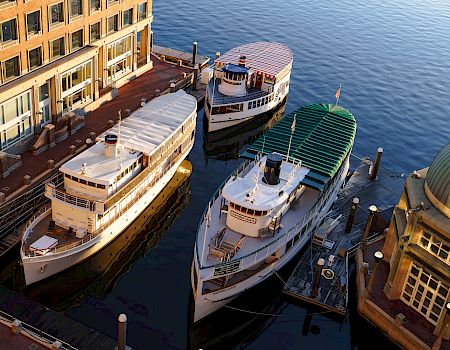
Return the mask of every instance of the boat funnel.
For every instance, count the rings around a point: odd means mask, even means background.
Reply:
[[[246,56],[242,55],[241,57],[240,55],[239,62],[239,66],[244,67],[246,66]]]
[[[109,134],[105,136],[104,143],[104,153],[105,157],[109,158],[113,158],[117,157],[118,151],[118,139],[117,135],[113,135]]]
[[[264,172],[263,182],[269,185],[275,185],[279,184],[280,180],[280,173],[282,161],[282,157],[280,155],[273,153],[272,153],[267,156]]]

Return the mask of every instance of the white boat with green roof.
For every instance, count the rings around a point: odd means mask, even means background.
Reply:
[[[209,203],[199,223],[191,272],[191,280],[195,304],[194,323],[225,305],[245,291],[265,280],[279,270],[298,253],[321,223],[337,196],[339,189],[343,186],[349,167],[349,159],[356,131],[356,122],[352,114],[339,106],[324,104],[313,104],[301,108],[287,116],[253,143],[244,154],[247,159],[220,187]]]

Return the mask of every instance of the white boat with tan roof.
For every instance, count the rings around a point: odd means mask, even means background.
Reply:
[[[155,98],[136,111],[123,121],[97,138],[97,142],[79,155],[62,165],[59,170],[64,176],[64,182],[59,187],[52,183],[46,183],[45,194],[50,200],[50,204],[41,208],[25,226],[22,238],[21,257],[27,285],[42,280],[84,260],[97,252],[119,235],[133,222],[152,201],[170,180],[193,146],[196,123],[196,99],[181,90]]]

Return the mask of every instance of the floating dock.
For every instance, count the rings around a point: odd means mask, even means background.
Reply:
[[[374,205],[378,208],[376,218],[370,226],[368,240],[372,240],[382,234],[390,218],[392,210],[400,196],[403,186],[404,178],[398,174],[394,174],[383,168],[378,169],[378,178],[370,180],[369,172],[373,167],[371,160],[363,160],[353,173],[346,185],[338,194],[338,198],[324,222],[313,235],[310,246],[306,248],[295,269],[283,289],[283,293],[296,300],[312,304],[341,316],[346,314],[348,299],[348,260],[354,253],[364,234],[368,218],[369,206]],[[350,215],[353,219],[350,232],[347,232]],[[359,202],[353,199],[358,198]]]

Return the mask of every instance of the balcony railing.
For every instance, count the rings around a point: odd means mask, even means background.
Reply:
[[[54,184],[50,182],[46,184],[46,195],[50,198],[54,198],[77,207],[86,209],[93,212],[103,209],[104,203],[99,201],[95,201],[73,195],[69,194],[62,190],[56,188]]]

